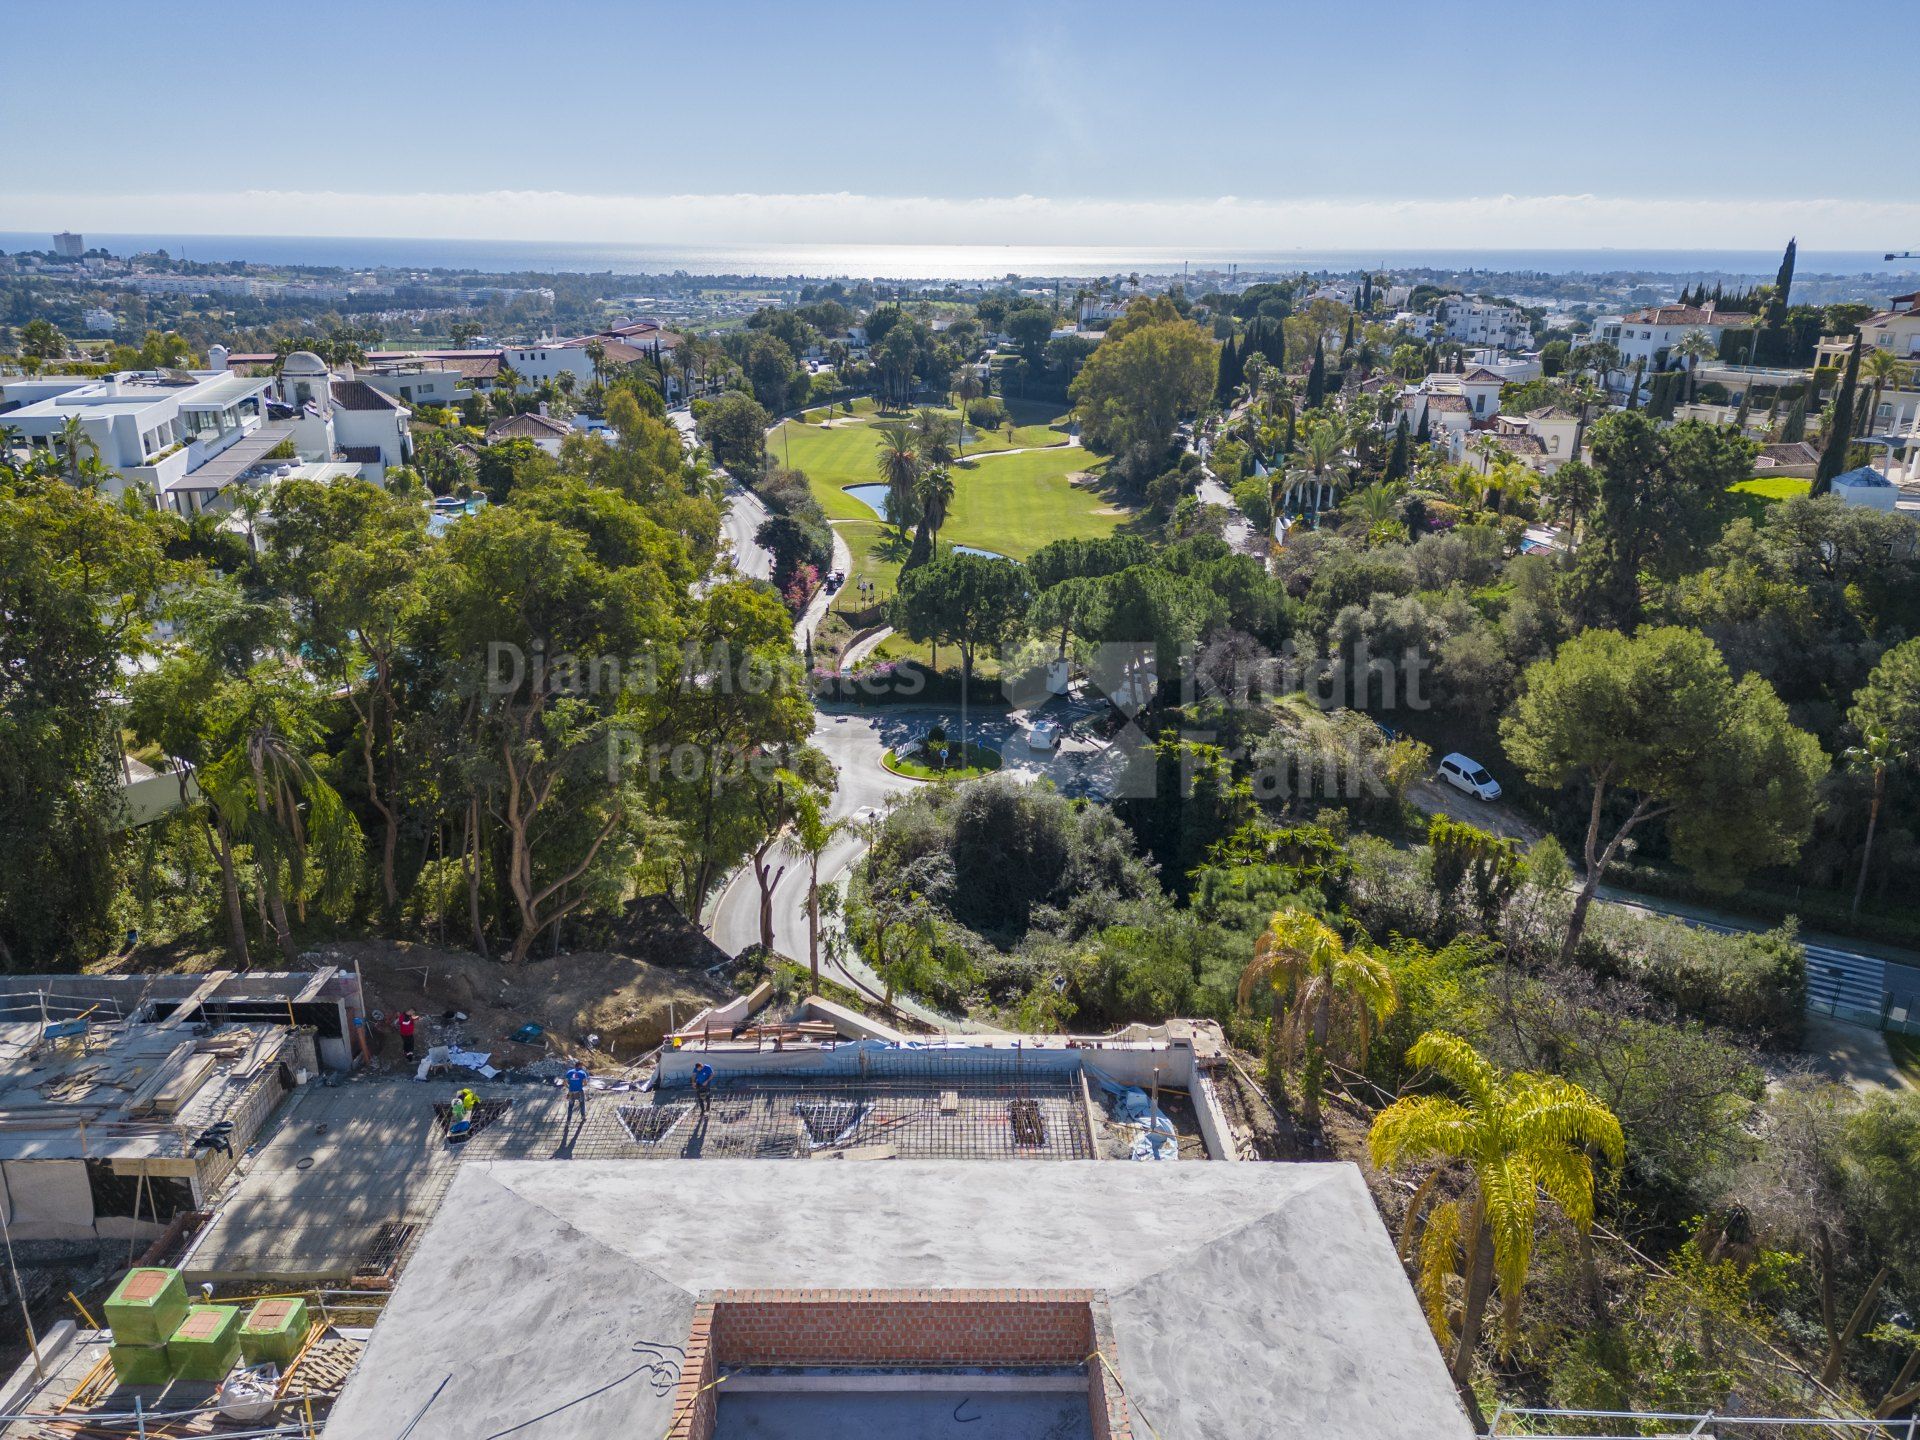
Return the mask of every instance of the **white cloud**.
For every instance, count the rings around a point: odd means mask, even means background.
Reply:
[[[1133,201],[1015,196],[968,199],[871,196],[847,193],[624,196],[532,191],[391,194],[256,189],[229,193],[99,196],[16,193],[0,201],[0,229],[39,229],[51,224],[104,232],[556,240],[658,245],[855,244],[1136,246],[1210,251],[1310,248],[1772,248],[1794,233],[1805,248],[1870,250],[1920,234],[1920,203],[1819,199],[1669,199],[1575,195],[1503,195],[1437,200],[1314,198]]]

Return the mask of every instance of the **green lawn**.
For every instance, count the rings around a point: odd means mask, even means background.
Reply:
[[[1022,560],[1053,539],[1098,538],[1112,533],[1132,515],[1101,483],[1074,485],[1069,477],[1103,471],[1105,463],[1079,448],[1061,444],[1017,454],[993,455],[961,462],[952,471],[956,492],[949,518],[938,538],[944,543],[970,545]],[[881,594],[890,594],[906,549],[866,504],[845,493],[847,485],[879,483],[876,459],[878,440],[870,424],[827,426],[787,423],[777,428],[769,442],[772,457],[808,474],[813,494],[853,553],[853,569],[836,605],[841,608],[859,605],[858,579],[871,579]]]
[[[1808,494],[1811,488],[1811,481],[1807,479],[1781,476],[1762,476],[1739,482],[1731,487],[1736,492],[1753,494],[1770,501],[1784,500]]]
[[[967,451],[1060,446],[1069,442],[1070,415],[1053,403],[1001,398],[1015,427],[1010,440],[1004,427],[990,432],[971,433],[966,445]],[[782,429],[821,431],[823,419],[849,419],[848,412],[838,404],[812,408],[776,430],[773,440],[780,441]],[[852,399],[851,418],[881,419],[871,396]],[[928,406],[950,419],[959,418],[956,406]],[[910,417],[896,412],[884,418],[904,421]],[[836,425],[833,429],[844,433],[854,428]]]
[[[1773,504],[1810,493],[1811,481],[1806,479],[1780,476],[1757,476],[1748,480],[1736,483],[1730,488],[1743,516],[1758,521]]]

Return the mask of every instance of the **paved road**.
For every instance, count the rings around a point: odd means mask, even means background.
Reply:
[[[959,723],[958,707],[879,707],[868,711],[837,704],[817,710],[813,742],[834,765],[840,783],[829,810],[830,817],[863,824],[920,783],[888,772],[880,762],[884,751],[924,734],[937,720],[954,733]],[[1025,724],[1018,715],[998,707],[969,710],[969,737],[1002,750],[1005,773],[1026,781],[1048,778],[1069,795],[1098,794],[1114,761],[1101,744],[1071,737],[1054,753],[1028,751],[1024,743]],[[784,843],[776,852],[775,868],[781,871],[773,890],[775,947],[782,953],[804,962],[808,952],[806,909],[808,879],[805,859]],[[731,955],[759,941],[758,888],[750,867],[744,867],[722,893],[707,927],[709,937]],[[821,860],[821,885],[842,884],[867,847],[865,837],[852,828],[837,838]],[[823,938],[823,970],[878,995],[884,990],[876,974],[848,948],[843,965],[828,962]],[[985,1028],[908,1000],[900,1007],[932,1024],[955,1029]]]
[[[1197,497],[1203,505],[1219,506],[1228,512],[1229,518],[1224,534],[1225,541],[1236,551],[1265,558],[1265,549],[1257,529],[1240,509],[1229,491],[1212,472],[1209,463],[1211,445],[1202,440],[1195,442],[1192,448],[1202,461],[1201,479],[1196,490]]]

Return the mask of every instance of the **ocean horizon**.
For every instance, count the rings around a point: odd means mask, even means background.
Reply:
[[[87,233],[86,242],[120,255],[161,249],[192,260],[363,269],[375,267],[508,273],[736,276],[784,279],[986,280],[1012,275],[1041,278],[1129,274],[1169,275],[1237,266],[1242,273],[1428,269],[1450,273],[1645,274],[1773,277],[1781,255],[1775,250],[1578,248],[1556,249],[1278,249],[1265,251],[1111,246],[818,244],[686,245],[378,237],[233,236],[176,234]],[[1800,276],[1920,275],[1917,261],[1885,262],[1879,252],[1801,250],[1797,258]],[[51,233],[0,232],[0,251],[43,250],[52,246]]]

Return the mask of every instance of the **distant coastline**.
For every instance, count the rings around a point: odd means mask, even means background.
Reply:
[[[1185,268],[1220,271],[1235,265],[1242,274],[1374,270],[1501,274],[1773,277],[1779,250],[1560,249],[1310,250],[1236,251],[1197,249],[1189,253],[1154,247],[806,244],[724,246],[369,237],[232,236],[87,233],[87,242],[121,255],[157,249],[198,261],[310,267],[436,269],[494,274],[544,273],[743,276],[915,280],[986,280],[1013,274],[1035,278],[1128,274],[1178,275]],[[1802,250],[1798,261],[1801,276],[1920,275],[1916,261],[1883,262],[1879,252]],[[51,233],[0,232],[0,251],[41,250],[51,245]]]

